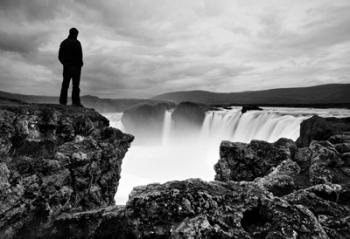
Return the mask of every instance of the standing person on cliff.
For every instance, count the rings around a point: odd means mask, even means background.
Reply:
[[[60,104],[65,105],[67,104],[67,94],[70,82],[72,78],[72,105],[74,106],[83,107],[80,100],[80,90],[79,86],[80,82],[81,69],[83,65],[83,59],[82,48],[80,43],[77,38],[79,31],[75,28],[70,28],[68,37],[60,44],[59,53],[58,57],[63,66],[63,79],[59,101]]]

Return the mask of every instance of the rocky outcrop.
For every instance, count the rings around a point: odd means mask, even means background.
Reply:
[[[297,145],[300,147],[305,147],[310,144],[312,140],[326,140],[333,136],[340,134],[345,134],[350,135],[350,118],[323,118],[318,116],[314,116],[309,119],[305,120],[301,123],[300,136],[297,141]]]
[[[165,111],[170,109],[170,108],[174,107],[174,104],[168,103],[158,103],[154,104],[142,104],[131,108],[125,111],[122,118],[122,122],[124,126],[126,131],[131,133],[137,136],[137,142],[143,144],[152,142],[153,143],[157,143],[161,140],[163,125],[164,121]]]
[[[189,130],[199,130],[201,127],[204,120],[206,111],[208,110],[208,106],[203,104],[196,103],[190,102],[181,102],[181,103],[177,105],[172,115],[172,118],[174,123],[174,127],[176,131],[186,132]]]
[[[73,228],[81,237],[106,238],[196,238],[301,238],[329,238],[313,214],[306,208],[300,205],[294,205],[280,198],[274,197],[253,183],[245,182],[206,182],[196,179],[181,181],[174,181],[163,184],[153,184],[145,186],[136,187],[130,195],[129,201],[125,207],[117,207],[81,214],[64,215],[57,223],[54,232],[72,234]],[[50,234],[50,238],[54,238],[59,234]]]
[[[263,109],[255,105],[246,105],[242,107],[241,112],[243,114],[247,112],[248,111],[259,111],[263,110]]]
[[[136,236],[140,238],[153,238],[157,237],[172,238],[248,238],[271,237],[292,238],[294,234],[303,237],[309,237],[326,238],[326,235],[313,216],[303,207],[292,206],[284,201],[277,198],[270,197],[266,192],[249,183],[219,182],[205,182],[196,179],[184,181],[175,181],[160,185],[150,185],[134,189],[127,204],[126,209]]]
[[[0,106],[0,230],[0,238],[37,238],[45,234],[59,216],[63,213],[88,210],[114,205],[114,196],[118,187],[122,160],[134,136],[123,133],[117,129],[110,128],[108,120],[93,110],[73,107],[66,107],[54,105],[25,105],[21,106]]]
[[[240,181],[251,181],[258,177],[264,176],[274,167],[278,165],[283,161],[291,158],[294,156],[296,149],[296,144],[291,140],[285,139],[281,139],[272,144],[263,141],[253,140],[250,144],[240,143],[234,143],[227,141],[222,141],[220,148],[220,159],[215,166],[216,175],[214,179],[221,181],[227,181],[231,180]]]
[[[337,238],[341,239],[350,237],[350,189],[348,184],[348,186],[336,184],[320,184],[308,188],[299,190],[283,197],[284,200],[293,205],[302,205],[310,210],[317,219],[329,238]]]
[[[220,149],[220,159],[215,166],[216,174],[215,179],[223,182],[240,181],[250,181],[258,187],[295,206],[301,205],[309,210],[327,235],[327,238],[350,238],[350,176],[349,157],[350,153],[348,127],[346,123],[350,119],[320,119],[316,117],[310,121],[317,121],[313,124],[308,121],[301,130],[300,142],[311,142],[305,147],[297,147],[293,141],[281,139],[274,143],[270,143],[259,141],[253,141],[249,144],[226,142],[222,142]],[[314,136],[323,140],[311,140]],[[323,129],[329,132],[322,136]],[[307,129],[305,125],[309,125],[312,129]],[[333,122],[335,128],[332,128]]]

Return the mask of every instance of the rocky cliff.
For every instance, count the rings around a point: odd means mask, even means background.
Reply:
[[[134,136],[125,134],[116,129],[108,127],[108,120],[93,110],[53,105],[24,105],[22,106],[0,106],[0,238],[36,238],[45,234],[47,230],[62,213],[87,210],[114,205],[114,196],[117,190],[120,174],[122,160]]]
[[[348,133],[341,129],[335,134],[301,147],[291,140],[281,139],[274,143],[255,141],[247,144],[223,141],[220,150],[220,159],[215,166],[216,174],[215,181],[207,182],[197,179],[192,179],[135,187],[129,196],[129,200],[125,206],[113,206],[113,197],[117,188],[120,172],[121,161],[133,137],[108,126],[108,121],[93,110],[54,106],[14,106],[0,108],[1,151],[0,178],[1,201],[0,238],[177,238],[264,238],[268,239],[291,238],[350,238],[350,185],[349,162],[350,142]],[[301,130],[301,138],[319,131],[316,125],[312,130]],[[331,129],[333,124],[337,125],[341,121],[327,120]]]

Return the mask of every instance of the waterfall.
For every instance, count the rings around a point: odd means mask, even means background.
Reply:
[[[172,124],[172,112],[167,110],[166,110],[164,114],[164,118],[162,134],[162,145],[166,145],[169,141],[170,135]]]
[[[273,142],[282,137],[289,138],[293,140],[297,139],[299,135],[300,123],[309,116],[282,115],[269,111],[249,111],[243,114],[241,113],[240,109],[230,109],[232,110],[215,111],[207,112],[206,116],[203,123],[201,137],[215,139],[222,141],[225,140],[235,141],[249,143],[252,139],[263,140]]]
[[[315,114],[325,117],[350,117],[350,110],[342,109],[272,108],[266,108],[262,111],[249,111],[243,114],[241,113],[240,108],[222,109],[207,112],[203,121],[200,132],[194,131],[199,135],[193,135],[193,132],[181,132],[180,137],[175,132],[174,125],[172,121],[172,111],[165,111],[162,129],[162,137],[160,145],[142,145],[132,144],[123,161],[122,170],[122,179],[118,188],[118,192],[115,198],[117,203],[122,204],[126,202],[128,195],[134,186],[157,182],[161,183],[172,180],[180,180],[188,178],[200,178],[206,180],[214,180],[214,174],[213,165],[219,160],[219,146],[222,140],[228,140],[236,142],[249,142],[253,139],[264,140],[269,142],[273,142],[282,137],[289,138],[295,140],[299,137],[300,123]],[[110,121],[110,126],[125,130],[121,121],[122,113],[110,113],[105,115]]]

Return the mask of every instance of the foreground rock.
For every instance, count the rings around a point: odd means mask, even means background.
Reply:
[[[58,216],[65,212],[83,211],[113,205],[120,177],[121,166],[122,160],[133,138],[131,135],[127,135],[116,129],[108,127],[108,120],[93,110],[53,105],[24,105],[22,106],[0,106],[0,224],[0,238],[36,238],[46,233]]]
[[[341,134],[345,134],[350,135],[350,118],[323,118],[318,116],[314,116],[311,118],[306,120],[301,123],[300,136],[297,141],[298,147],[304,147],[309,145],[312,140],[326,140],[335,135]]]
[[[82,237],[109,238],[230,238],[329,238],[313,214],[303,206],[290,204],[285,200],[274,197],[252,183],[222,182],[206,182],[196,179],[183,181],[175,181],[162,184],[152,184],[134,189],[126,206],[110,208],[107,210],[90,212],[83,214],[77,214],[65,215],[56,225],[54,232],[73,234],[75,232]],[[51,234],[50,238],[55,237],[59,234]]]
[[[258,177],[266,175],[271,169],[279,164],[283,161],[291,158],[294,156],[296,149],[296,144],[291,140],[285,139],[281,139],[272,144],[262,141],[253,140],[250,144],[240,143],[233,143],[226,141],[222,142],[220,149],[220,159],[215,166],[216,173],[215,179],[221,181],[227,181],[231,180],[240,181],[251,181]]]
[[[129,220],[131,219],[131,227],[138,238],[256,238],[291,238],[295,237],[306,238],[327,238],[325,232],[311,213],[305,208],[301,206],[293,206],[281,199],[272,197],[264,191],[249,183],[237,183],[205,182],[198,180],[188,180],[171,182],[161,185],[150,185],[134,189],[127,204],[126,209]]]
[[[220,159],[215,166],[216,174],[215,179],[223,182],[240,181],[250,181],[262,190],[270,192],[275,196],[295,206],[302,205],[313,214],[329,238],[350,238],[350,156],[350,138],[347,132],[349,119],[326,119],[314,117],[303,122],[300,136],[298,142],[307,146],[298,148],[292,140],[281,139],[274,143],[269,143],[261,141],[253,141],[249,144],[226,142],[222,142],[220,150]],[[315,137],[322,140],[312,140]]]

